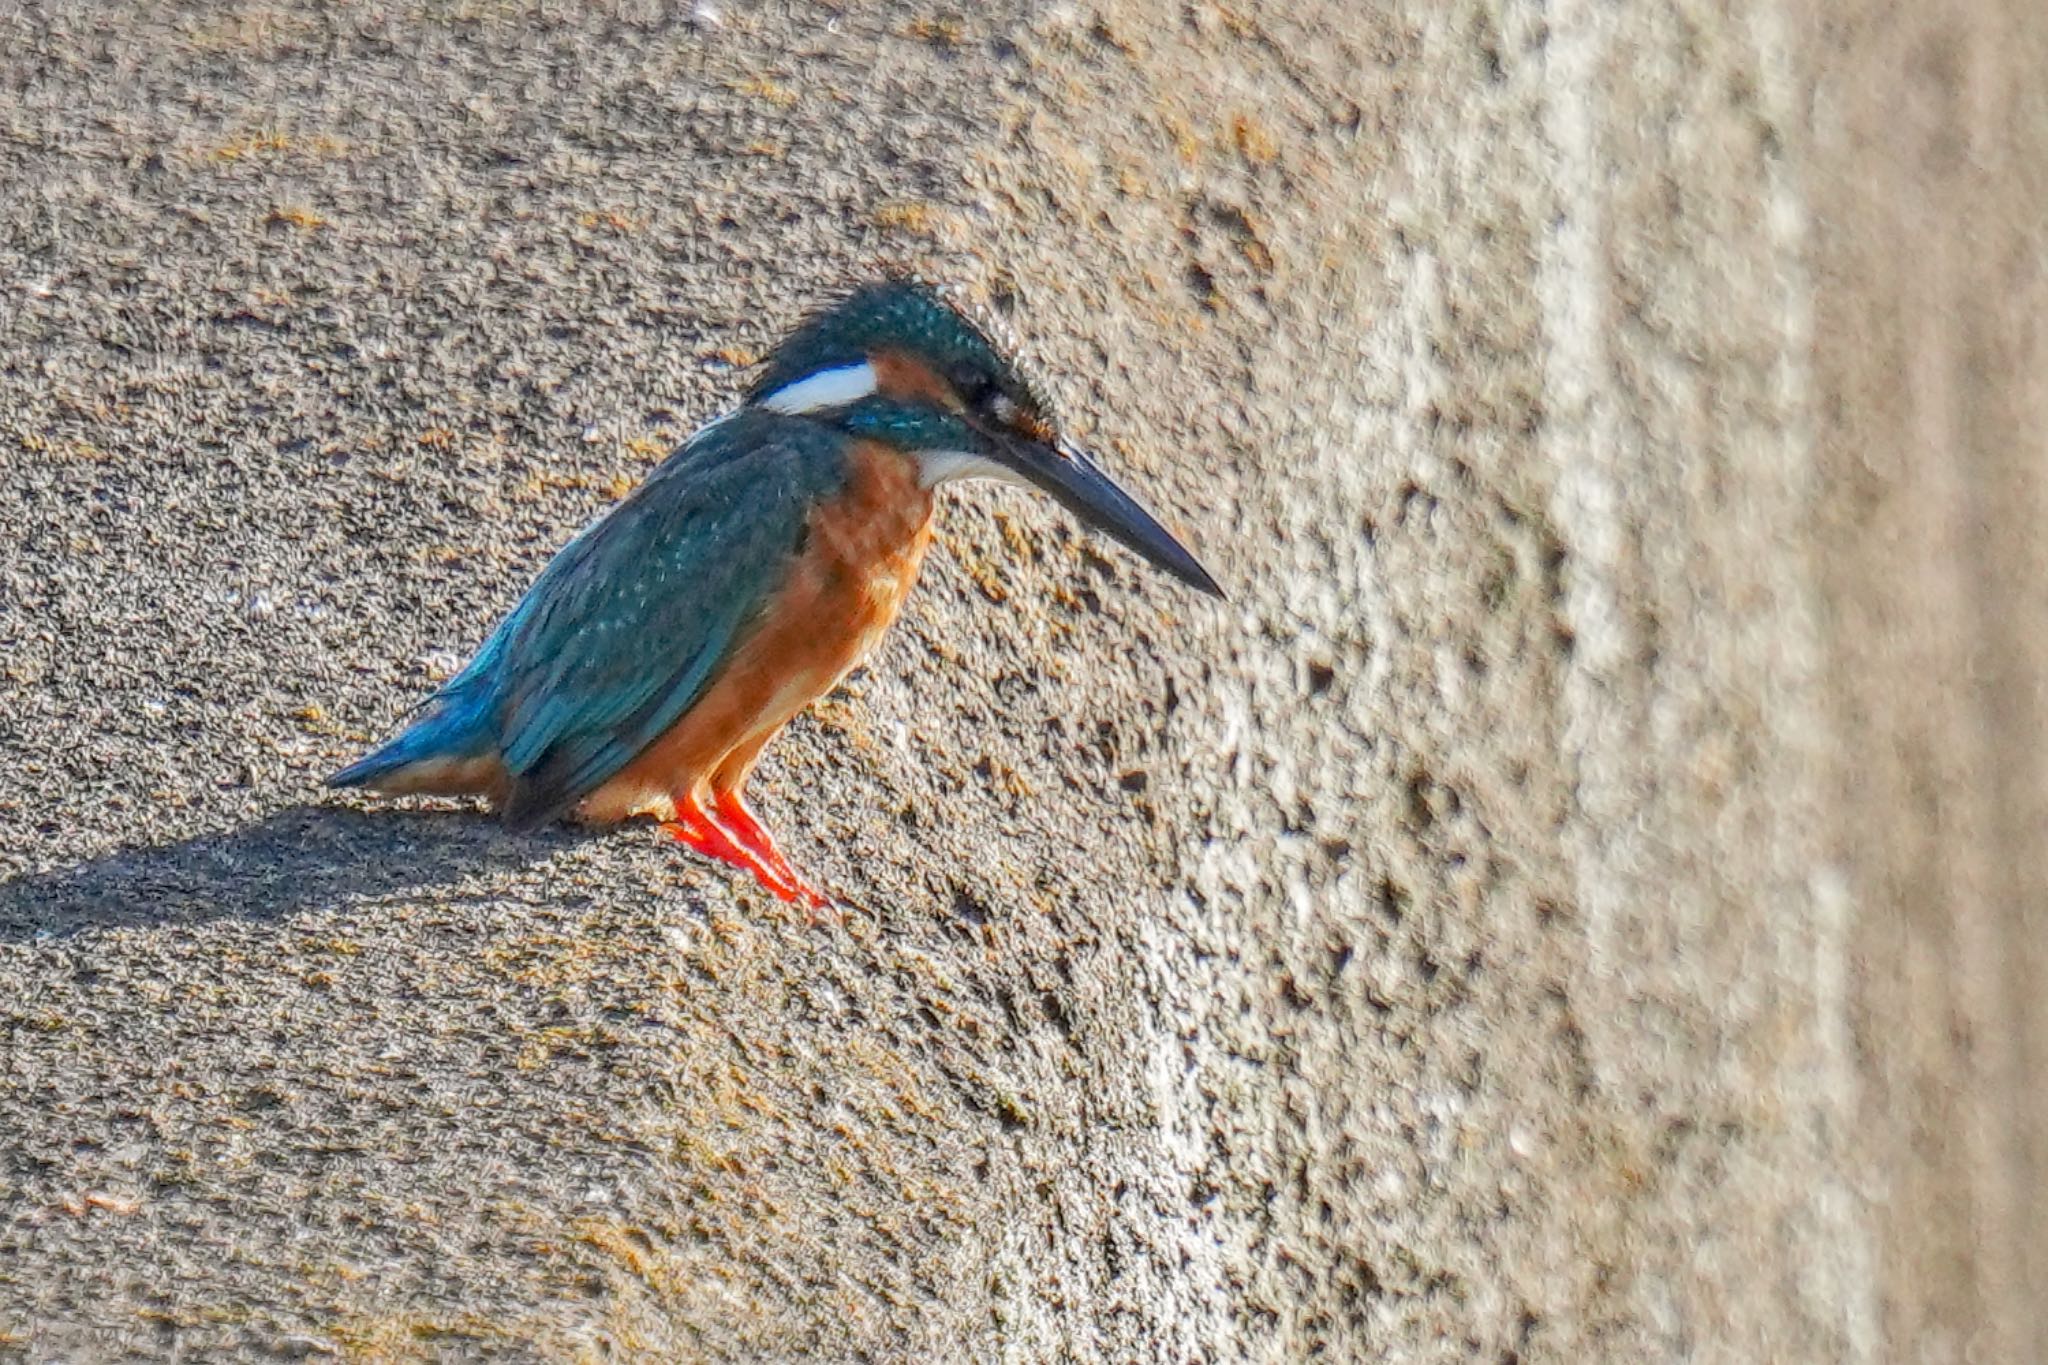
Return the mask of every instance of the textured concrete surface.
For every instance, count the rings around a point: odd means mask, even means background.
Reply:
[[[0,1177],[0,1351],[29,1358],[1330,1360],[2025,1359],[2043,1355],[2042,1108],[2048,602],[2042,24],[2030,5],[1452,3],[1252,5],[1087,5],[0,6]],[[1085,435],[1169,513],[1236,592],[1226,608],[1193,601],[1013,491],[954,496],[915,607],[872,666],[770,754],[757,789],[791,852],[857,909],[819,931],[643,830],[512,839],[472,813],[330,800],[316,781],[457,662],[555,545],[739,388],[744,367],[820,291],[887,262],[956,279],[1009,321]]]

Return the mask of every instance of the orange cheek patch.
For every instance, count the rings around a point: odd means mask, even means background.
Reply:
[[[914,402],[926,402],[953,411],[960,411],[964,406],[952,386],[928,366],[902,351],[883,350],[872,355],[869,360],[875,374],[877,392],[889,397]]]

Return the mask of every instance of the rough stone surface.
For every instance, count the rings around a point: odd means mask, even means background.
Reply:
[[[2044,1355],[2043,1109],[2048,679],[2044,27],[2033,5],[1745,0],[982,6],[487,3],[0,7],[0,1107],[0,1351],[29,1358],[1334,1360],[2027,1359]],[[771,751],[757,790],[792,854],[855,908],[818,930],[642,829],[511,838],[471,812],[327,798],[318,777],[386,729],[477,641],[549,552],[740,386],[745,365],[824,290],[890,263],[954,279],[1013,329],[1084,435],[1174,520],[1235,590],[1227,607],[1195,601],[1013,490],[954,494],[915,606],[870,667]]]

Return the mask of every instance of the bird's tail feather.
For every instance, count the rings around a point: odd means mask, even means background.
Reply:
[[[490,749],[491,734],[487,724],[488,708],[477,698],[455,695],[442,697],[428,714],[379,748],[327,777],[328,787],[363,787],[375,789],[404,784],[401,775],[427,764],[450,764],[481,756]]]

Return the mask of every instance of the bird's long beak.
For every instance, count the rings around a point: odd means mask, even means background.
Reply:
[[[1105,532],[1156,567],[1203,592],[1219,598],[1226,597],[1222,587],[1169,531],[1096,465],[1086,451],[1061,438],[1051,444],[1005,436],[998,441],[999,458],[1022,479],[1049,494],[1087,525]]]

